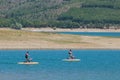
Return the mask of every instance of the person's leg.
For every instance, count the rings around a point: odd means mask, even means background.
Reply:
[[[28,58],[26,58],[26,62],[29,62]]]
[[[71,59],[74,59],[74,56],[70,56]]]

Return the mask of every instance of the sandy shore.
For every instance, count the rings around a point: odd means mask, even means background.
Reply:
[[[87,36],[71,35],[58,34],[50,33],[40,33],[46,31],[50,32],[55,31],[90,31],[95,30],[92,32],[97,31],[103,32],[105,31],[103,30],[89,29],[85,30],[87,29],[81,30],[82,29],[78,30],[73,30],[63,29],[65,30],[60,29],[54,30],[50,28],[51,29],[47,28],[37,29],[32,28],[28,29],[27,28],[22,30],[23,31],[19,30],[18,31],[9,29],[2,29],[4,28],[0,29],[0,49],[71,49],[69,48],[74,49],[120,49],[120,38],[101,37],[93,36]],[[110,33],[111,32],[119,32],[120,30],[115,31],[113,30],[109,30]],[[40,32],[35,32],[37,31],[42,31]],[[106,31],[105,32],[108,32],[108,30]]]
[[[120,29],[79,29],[81,28],[73,29],[66,29],[56,28],[56,30],[55,30],[51,28],[23,28],[23,30],[31,31],[40,32],[120,32]]]
[[[56,28],[56,30],[53,29],[48,27],[49,28],[22,28],[22,30],[27,31],[40,32],[120,32],[120,29],[83,29],[79,28],[75,29],[66,29]],[[0,28],[0,30],[12,30],[9,28]]]

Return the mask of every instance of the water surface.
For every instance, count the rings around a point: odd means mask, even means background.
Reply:
[[[73,50],[73,53],[75,57],[81,59],[81,61],[79,62],[63,62],[62,59],[64,59],[68,57],[68,51],[66,50],[29,50],[30,57],[33,58],[33,61],[36,61],[40,63],[41,64],[35,65],[20,65],[16,63],[19,62],[24,61],[24,55],[26,51],[27,50],[0,50],[0,80],[119,80],[120,78],[120,50]]]
[[[120,37],[120,32],[59,32],[57,33],[64,34],[69,34],[80,35],[93,36],[100,36],[113,37]]]

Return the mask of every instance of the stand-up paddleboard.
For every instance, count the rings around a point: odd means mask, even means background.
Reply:
[[[81,60],[79,59],[63,59],[62,61],[74,62],[79,62]]]
[[[39,64],[39,62],[18,62],[18,64]]]

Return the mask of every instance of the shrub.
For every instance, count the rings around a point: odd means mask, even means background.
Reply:
[[[11,25],[11,28],[19,30],[23,29],[22,28],[22,24],[16,22],[16,23]]]

